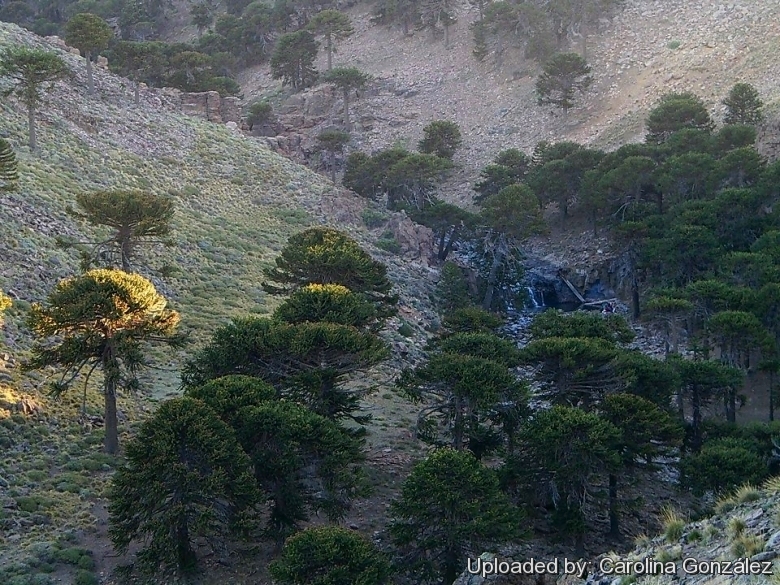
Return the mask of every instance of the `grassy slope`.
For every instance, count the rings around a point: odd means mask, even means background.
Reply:
[[[103,489],[115,462],[100,453],[102,432],[81,427],[76,419],[82,398],[79,390],[58,403],[46,398],[37,387],[44,375],[21,376],[18,365],[30,343],[22,322],[29,303],[43,300],[55,282],[78,271],[77,252],[58,249],[54,238],[61,235],[91,240],[102,233],[72,219],[66,212],[80,191],[116,188],[141,188],[174,195],[177,202],[174,250],[155,249],[147,253],[153,266],[170,260],[179,270],[174,279],[152,279],[181,313],[183,326],[201,343],[215,327],[234,316],[267,313],[279,302],[261,291],[262,269],[270,263],[291,234],[313,224],[332,223],[336,216],[353,220],[352,226],[341,226],[365,242],[366,233],[353,223],[362,204],[336,191],[326,179],[273,153],[256,141],[233,134],[227,127],[179,115],[166,107],[162,96],[145,94],[141,107],[132,106],[128,83],[101,70],[95,71],[99,96],[84,96],[83,59],[61,52],[77,76],[73,82],[57,84],[38,118],[40,153],[32,154],[26,146],[26,114],[16,100],[0,100],[0,132],[14,144],[20,164],[20,190],[0,196],[0,286],[17,299],[7,317],[3,333],[10,356],[0,352],[0,496],[0,582],[20,585],[48,583],[46,574],[68,583],[88,583],[88,575],[77,581],[77,570],[91,571],[91,562],[72,548],[77,545],[94,549],[98,570],[111,568],[101,552],[110,553],[105,536]],[[177,367],[186,353],[178,356],[154,355],[160,368],[147,371],[144,396],[120,396],[120,427],[125,433],[153,407],[154,399],[173,393],[178,383]],[[380,416],[372,444],[387,446],[383,430],[398,434],[397,424],[388,425],[381,415],[399,409],[397,401],[386,393],[373,404]],[[17,27],[0,22],[0,49],[18,42],[58,50]],[[423,282],[413,266],[388,256],[403,295],[413,303],[408,288]],[[30,418],[14,412],[15,406],[25,396],[42,409]],[[101,396],[93,386],[86,394],[88,413],[101,415]]]

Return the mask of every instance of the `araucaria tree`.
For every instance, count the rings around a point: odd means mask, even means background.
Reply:
[[[176,398],[162,404],[152,417],[144,422],[138,434],[126,447],[126,463],[113,477],[109,495],[109,534],[114,545],[120,553],[126,552],[132,541],[146,542],[137,556],[143,569],[159,574],[160,567],[176,569],[181,573],[191,573],[196,567],[197,558],[192,543],[198,537],[214,538],[238,532],[251,517],[251,510],[261,499],[252,472],[251,461],[238,444],[234,431],[201,401],[190,398]]]
[[[462,140],[461,134],[458,125],[454,122],[446,120],[437,120],[430,123],[423,128],[424,137],[419,144],[419,148],[420,152],[428,154],[434,154],[440,157],[448,159],[452,159],[456,150],[460,147]]]
[[[331,179],[335,184],[336,178],[336,165],[335,154],[343,152],[344,147],[349,141],[350,137],[348,133],[340,130],[332,129],[328,129],[320,133],[317,137],[318,142],[321,149],[328,153],[328,165],[330,168]]]
[[[48,306],[33,304],[29,316],[29,326],[40,339],[33,349],[33,357],[25,367],[29,370],[58,366],[64,369],[60,379],[51,386],[55,395],[65,392],[80,373],[87,370],[85,385],[96,368],[101,370],[104,376],[103,389],[105,401],[105,452],[113,454],[119,452],[116,395],[119,388],[135,389],[138,385],[136,372],[146,364],[143,350],[147,343],[155,341],[180,346],[184,337],[175,333],[179,320],[179,314],[166,308],[167,300],[156,291],[152,283],[140,275],[127,273],[119,270],[96,269],[77,277],[62,280],[48,297]]]
[[[403,485],[400,499],[391,504],[392,521],[390,531],[393,541],[407,553],[404,559],[404,565],[419,583],[441,583],[451,585],[463,568],[466,553],[480,548],[489,542],[507,542],[519,536],[522,516],[520,510],[512,505],[500,489],[498,479],[493,471],[485,467],[469,453],[446,448],[436,451],[426,459],[416,464]]]
[[[386,309],[397,303],[397,297],[390,295],[392,284],[387,275],[387,267],[379,261],[375,261],[356,241],[343,232],[328,227],[315,227],[303,231],[291,237],[279,256],[275,261],[275,267],[265,270],[265,274],[269,281],[262,284],[263,289],[269,294],[286,295],[309,284],[339,284],[380,304]]]
[[[130,271],[139,245],[157,243],[170,245],[169,241],[164,239],[169,235],[171,230],[170,223],[174,213],[174,203],[172,198],[142,191],[127,191],[121,190],[78,194],[76,198],[81,211],[71,211],[72,214],[95,226],[105,226],[111,229],[110,237],[105,240],[89,243],[94,245],[95,254],[89,254],[90,259],[107,249],[118,256],[123,270]],[[62,245],[74,245],[63,240]]]
[[[271,60],[272,78],[281,79],[283,85],[288,85],[295,89],[303,89],[313,84],[317,77],[317,72],[313,64],[317,54],[318,46],[310,32],[304,30],[282,35],[279,39]]]
[[[574,104],[577,94],[582,94],[589,88],[593,81],[590,67],[583,58],[575,53],[560,53],[555,55],[544,64],[542,73],[537,80],[536,87],[539,105],[552,104],[564,110],[565,115]]]
[[[650,113],[646,122],[647,131],[646,143],[662,144],[671,137],[674,133],[687,128],[701,130],[708,133],[713,130],[714,124],[706,107],[702,100],[694,94],[689,92],[678,93],[673,92],[663,95],[656,107]]]
[[[389,562],[374,544],[361,535],[351,530],[335,526],[325,526],[308,528],[289,538],[285,544],[281,557],[269,565],[269,570],[275,581],[283,585],[338,585],[342,583],[353,585],[382,585],[386,583],[391,573]]]
[[[324,37],[327,51],[327,68],[329,72],[332,68],[332,55],[335,50],[335,42],[342,40],[350,36],[354,33],[354,29],[348,16],[339,10],[326,9],[316,14],[309,22],[306,29],[316,35],[321,35]]]
[[[371,76],[362,72],[356,68],[352,67],[348,68],[337,68],[330,70],[322,76],[321,81],[332,84],[343,92],[344,110],[344,125],[348,131],[351,127],[349,113],[349,102],[351,93],[364,87],[370,81]]]
[[[3,96],[15,94],[27,108],[28,120],[29,145],[32,151],[37,149],[35,114],[43,99],[42,92],[44,84],[49,84],[48,89],[52,89],[55,82],[67,76],[70,72],[64,61],[57,54],[37,49],[29,49],[25,47],[14,47],[4,51],[0,56],[0,78],[10,78],[13,87],[3,92]]]
[[[110,40],[113,36],[113,32],[104,19],[94,14],[88,13],[81,13],[71,17],[66,26],[65,42],[71,46],[78,48],[86,59],[86,64],[88,87],[88,94],[94,94],[94,85],[92,63],[92,57],[98,52],[107,48]]]
[[[0,191],[11,191],[15,189],[19,178],[17,161],[16,156],[10,144],[7,140],[0,138]]]
[[[733,124],[737,124],[751,126],[755,126],[764,121],[763,107],[763,103],[756,88],[750,84],[746,83],[738,83],[733,86],[728,95],[722,102],[726,107],[726,113],[724,117],[724,123],[728,125]]]

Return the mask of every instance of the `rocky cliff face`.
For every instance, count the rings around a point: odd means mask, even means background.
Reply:
[[[627,554],[607,553],[587,562],[587,575],[552,575],[542,572],[532,575],[493,575],[485,577],[464,572],[454,585],[630,585],[767,585],[780,584],[780,477],[766,483],[763,489],[744,489],[731,499],[718,502],[718,513],[709,518],[685,524],[683,520],[675,529],[667,529],[666,534],[653,538],[637,538],[637,548]],[[500,557],[511,570],[512,562],[524,562],[528,559]],[[495,560],[495,555],[487,553],[480,557],[487,561]],[[561,570],[565,559],[558,558],[558,566]]]

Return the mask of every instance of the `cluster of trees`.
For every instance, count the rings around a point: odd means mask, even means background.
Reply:
[[[491,2],[484,0],[472,0],[479,8],[480,19],[473,24],[474,54],[480,61],[492,52],[497,66],[501,67],[506,50],[511,47],[521,49],[525,58],[547,61],[556,51],[562,51],[570,41],[578,41],[581,46],[580,54],[583,59],[587,59],[587,42],[589,33],[598,23],[598,19],[620,4],[620,0],[556,0],[550,1],[534,0],[526,1],[502,0]]]

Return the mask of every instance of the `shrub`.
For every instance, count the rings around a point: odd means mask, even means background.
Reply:
[[[686,523],[684,518],[671,508],[666,508],[662,511],[661,520],[665,539],[669,542],[674,542],[679,541],[682,537],[684,528]]]
[[[680,462],[681,483],[690,489],[697,495],[702,495],[708,491],[719,493],[732,489],[747,482],[757,484],[763,481],[769,473],[765,459],[749,448],[750,441],[734,439],[719,439],[705,443],[700,453],[685,456]]]
[[[438,120],[430,123],[423,129],[424,137],[420,142],[418,147],[421,153],[434,154],[442,158],[451,159],[456,151],[462,143],[462,139],[459,127],[455,122],[443,120]]]

